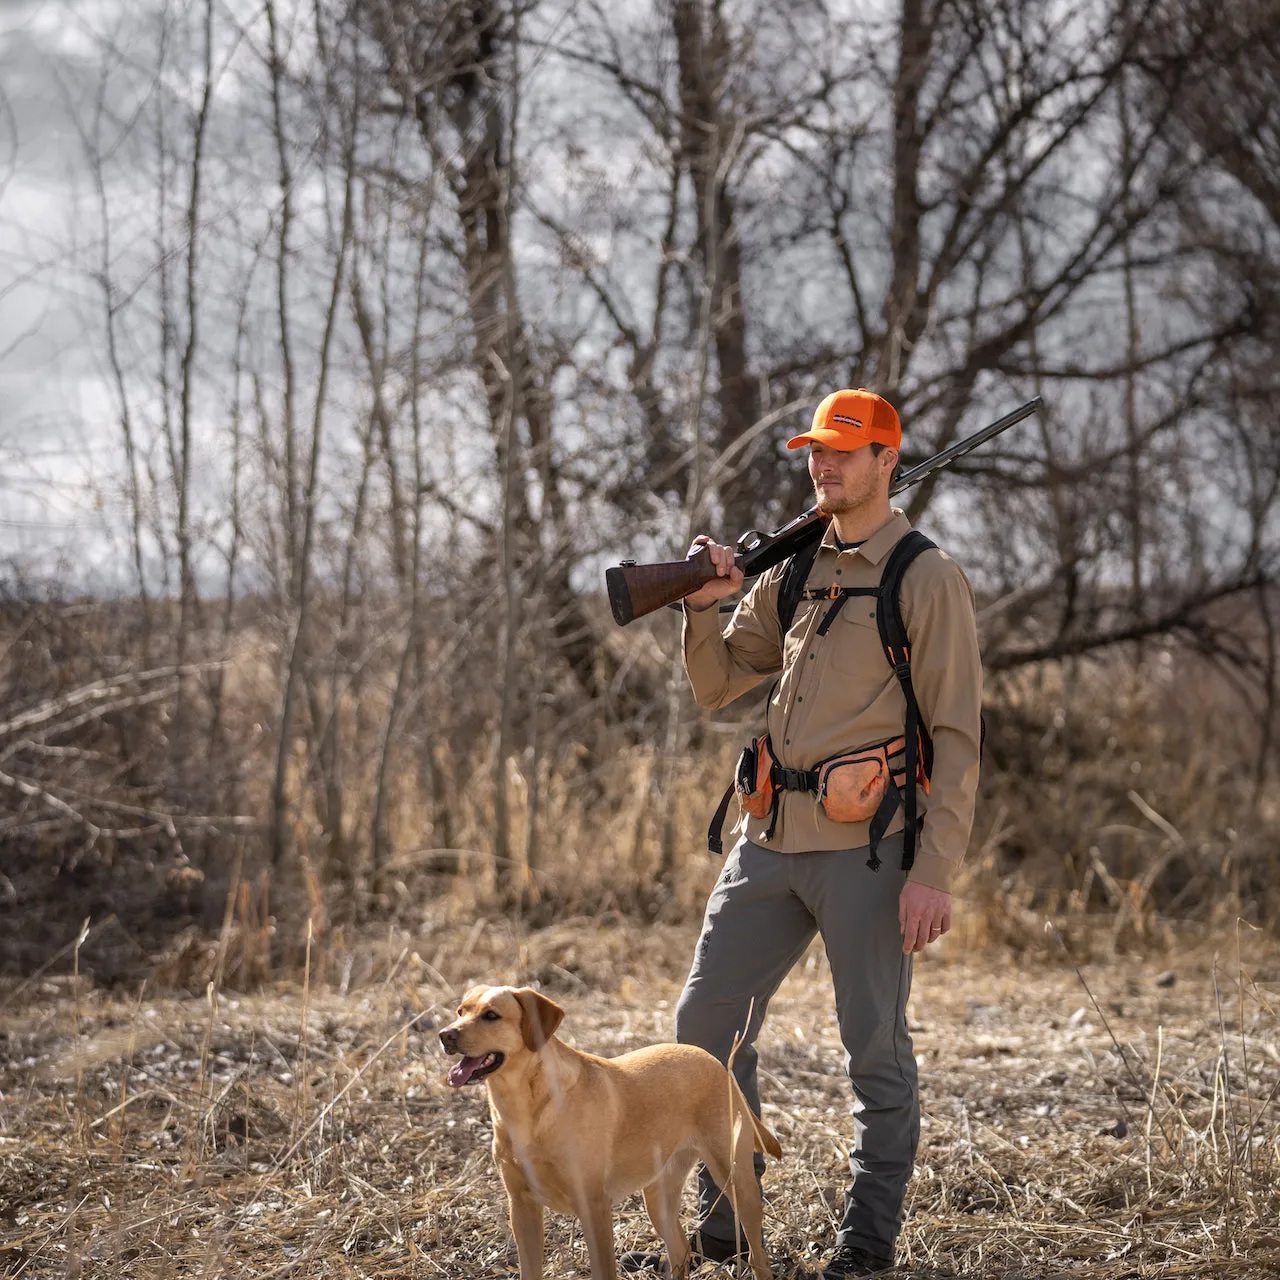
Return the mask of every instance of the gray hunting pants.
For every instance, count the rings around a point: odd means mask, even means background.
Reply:
[[[821,932],[832,974],[846,1072],[855,1092],[853,1146],[848,1157],[852,1176],[837,1242],[859,1246],[879,1256],[891,1257],[920,1132],[916,1065],[905,1014],[912,972],[910,957],[903,954],[897,902],[906,877],[901,870],[901,836],[883,840],[879,872],[866,868],[867,850],[780,854],[742,839],[732,851],[709,898],[692,968],[676,1010],[676,1039],[703,1047],[726,1063],[736,1034],[744,1037],[734,1061],[734,1072],[751,1107],[759,1113],[756,1040],[771,998],[817,932]],[[699,1175],[700,1222],[706,1234],[728,1241],[736,1236],[731,1206],[702,1168]],[[763,1158],[757,1153],[757,1174],[763,1170]]]

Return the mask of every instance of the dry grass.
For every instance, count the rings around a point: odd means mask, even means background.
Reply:
[[[333,655],[338,681],[318,649],[286,774],[288,848],[276,858],[267,839],[275,765],[280,635],[255,602],[246,601],[229,638],[216,625],[192,642],[201,675],[175,676],[167,640],[140,654],[140,614],[129,602],[0,610],[0,697],[15,709],[0,730],[0,831],[0,978],[28,979],[93,917],[79,960],[98,982],[135,985],[158,966],[162,982],[202,989],[213,973],[209,945],[238,865],[236,945],[224,959],[227,984],[242,989],[301,968],[305,921],[314,924],[318,978],[336,982],[352,956],[351,982],[362,983],[363,931],[378,923],[418,929],[421,904],[447,897],[457,909],[492,916],[518,904],[530,924],[613,913],[674,924],[695,922],[717,863],[705,855],[706,825],[743,741],[759,728],[764,688],[708,719],[695,711],[681,676],[667,689],[680,638],[670,620],[622,630],[599,618],[622,676],[597,703],[558,676],[546,700],[517,697],[520,710],[502,769],[497,767],[500,682],[454,681],[449,619],[433,619],[431,676],[411,691],[398,731],[387,739],[388,699],[397,677],[394,628],[344,640]],[[1240,916],[1280,937],[1280,789],[1258,763],[1259,727],[1239,693],[1200,659],[1151,647],[1141,670],[1124,654],[997,674],[988,682],[986,754],[971,852],[966,944],[1041,953],[1047,914],[1081,947],[1099,942],[1091,921],[1107,912],[1114,925],[1103,952],[1163,946],[1162,918],[1221,928]],[[380,780],[387,784],[377,866],[373,825]],[[540,670],[541,655],[527,653],[521,670]],[[143,835],[119,835],[123,823],[145,826]],[[382,775],[382,744],[395,746]],[[336,750],[320,749],[328,725]],[[344,666],[348,643],[359,670]]]
[[[328,981],[272,982],[258,995],[221,993],[214,979],[204,998],[108,994],[70,976],[40,978],[0,1011],[0,1274],[16,1277],[319,1276],[509,1277],[515,1270],[481,1091],[449,1091],[434,1031],[473,978],[539,982],[569,1008],[563,1034],[580,1047],[609,1054],[672,1036],[672,1012],[696,934],[690,924],[645,927],[585,918],[527,934],[504,921],[460,923],[441,917],[414,934],[362,939],[362,965],[327,964]],[[1280,1271],[1280,1019],[1280,963],[1273,948],[1226,936],[1220,948],[1088,964],[1083,982],[1068,962],[1019,966],[1004,951],[963,952],[952,942],[918,965],[911,1024],[922,1069],[924,1128],[900,1251],[903,1276],[1234,1277]],[[815,947],[775,997],[761,1047],[766,1116],[786,1151],[768,1175],[766,1234],[780,1274],[789,1274],[829,1244],[843,1187],[850,1119],[824,959]],[[548,1274],[587,1276],[586,1254],[574,1223],[549,1215]],[[618,1213],[618,1249],[653,1240],[637,1196]]]

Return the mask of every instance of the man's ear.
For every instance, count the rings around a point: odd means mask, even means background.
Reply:
[[[519,988],[514,992],[522,1011],[522,1036],[526,1047],[532,1051],[539,1050],[555,1032],[564,1017],[564,1008],[541,993],[529,988]]]

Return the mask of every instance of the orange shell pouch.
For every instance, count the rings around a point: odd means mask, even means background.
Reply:
[[[743,809],[751,816],[760,819],[767,817],[771,813],[774,797],[772,774],[773,759],[767,735],[761,735],[745,748],[739,760],[735,780],[735,784]]]
[[[883,746],[834,757],[820,765],[818,794],[825,812],[833,821],[848,822],[868,821],[875,815],[890,783],[890,772],[886,750]]]

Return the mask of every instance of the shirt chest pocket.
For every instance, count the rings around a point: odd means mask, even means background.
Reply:
[[[882,674],[885,662],[876,615],[877,602],[874,597],[850,597],[845,600],[826,635],[816,639],[816,643],[827,648],[827,661],[832,669],[846,675]]]
[[[816,610],[820,619],[821,612],[830,607],[828,603],[803,600],[797,606],[792,623],[783,639],[784,668],[791,669],[800,661],[806,650],[806,640],[811,631],[812,616]]]

